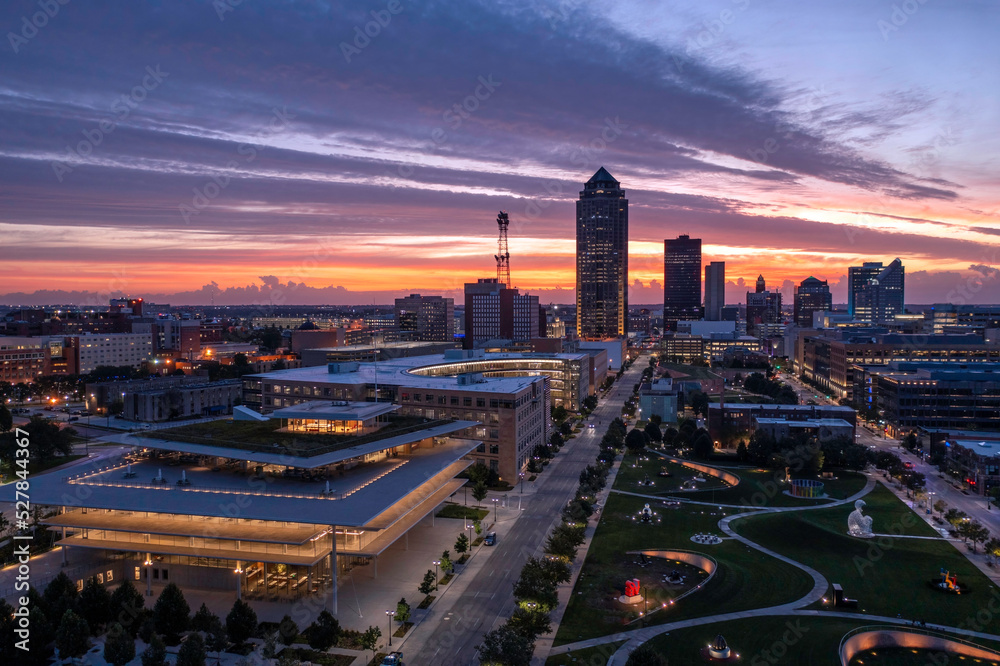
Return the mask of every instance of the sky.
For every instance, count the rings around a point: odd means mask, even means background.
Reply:
[[[986,0],[792,2],[784,0],[449,2],[277,2],[222,0],[175,3],[7,2],[0,11],[0,302],[100,304],[120,294],[173,303],[361,304],[410,293],[459,295],[464,282],[495,275],[496,211],[509,211],[512,282],[548,302],[573,302],[576,200],[583,183],[603,165],[623,184],[629,203],[630,303],[662,303],[663,240],[683,234],[703,238],[703,261],[726,261],[728,302],[739,302],[758,274],[785,293],[809,275],[829,280],[836,302],[845,302],[847,266],[901,257],[907,269],[907,303],[1000,302],[1000,5]]]

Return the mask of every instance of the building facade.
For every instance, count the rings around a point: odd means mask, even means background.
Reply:
[[[152,359],[153,353],[152,335],[148,333],[115,333],[113,334],[91,334],[79,336],[78,362],[78,373],[83,374],[91,372],[100,366],[130,366],[137,369],[144,363]],[[197,345],[200,352],[200,339]]]
[[[674,331],[678,321],[702,319],[701,294],[701,239],[693,239],[683,234],[676,239],[664,239],[664,330]]]
[[[412,334],[415,341],[450,341],[454,339],[454,299],[437,296],[422,296],[418,293],[395,299],[395,324],[400,333],[408,332]]]
[[[704,318],[709,321],[722,321],[722,309],[725,305],[725,262],[712,262],[705,267],[705,277]]]
[[[167,387],[147,387],[140,390],[129,390],[124,393],[124,416],[126,420],[144,422],[156,422],[202,416],[216,416],[232,414],[233,408],[241,398],[242,383],[238,380],[188,383]]]
[[[484,278],[475,283],[465,283],[465,337],[463,343],[465,349],[474,349],[492,341],[503,340],[527,342],[534,338],[545,337],[545,326],[540,324],[540,308],[537,296],[522,294],[515,288],[509,288],[495,278]]]
[[[866,262],[860,267],[849,267],[848,272],[849,291],[848,298],[848,310],[855,320],[878,324],[892,322],[897,314],[904,314],[905,280],[905,268],[897,257],[887,266],[883,266],[881,262]]]
[[[627,331],[628,290],[628,201],[620,185],[605,168],[601,167],[584,186],[576,206],[576,282],[577,334],[580,338],[597,340],[625,336]]]
[[[781,308],[782,304],[782,296],[780,292],[767,290],[765,281],[762,275],[757,278],[755,292],[747,292],[746,301],[746,316],[747,334],[762,337],[778,332],[782,322]]]
[[[813,312],[832,311],[832,296],[827,281],[810,276],[804,280],[795,288],[794,303],[794,313],[793,318],[796,326],[808,328],[813,327]]]

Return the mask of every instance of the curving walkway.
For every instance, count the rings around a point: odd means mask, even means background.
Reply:
[[[806,572],[814,579],[814,588],[800,599],[784,604],[769,607],[701,617],[632,630],[564,645],[552,650],[550,654],[557,654],[618,641],[626,641],[609,659],[608,666],[624,666],[631,651],[651,639],[674,630],[702,625],[763,616],[802,616],[859,618],[858,613],[818,610],[803,610],[803,608],[821,600],[829,588],[829,583],[825,577],[813,568],[766,548],[735,532],[730,525],[731,521],[759,514],[806,511],[831,508],[853,502],[868,494],[875,488],[877,481],[871,476],[867,476],[865,485],[861,490],[847,498],[817,505],[784,507],[751,507],[687,500],[682,497],[667,498],[626,491],[610,490],[615,493],[661,501],[677,501],[690,504],[746,510],[744,513],[728,516],[719,521],[719,528],[730,538],[738,540],[750,547]],[[937,626],[933,628],[953,634],[988,640],[1000,640],[1000,636],[952,627]],[[864,615],[864,621],[879,622],[901,626],[910,626],[908,621],[895,618]]]

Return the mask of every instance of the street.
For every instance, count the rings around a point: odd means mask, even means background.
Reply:
[[[512,587],[527,557],[541,555],[547,534],[560,518],[561,509],[574,495],[581,471],[597,457],[599,442],[611,420],[620,415],[622,405],[641,375],[646,357],[640,357],[601,401],[588,421],[602,424],[592,429],[586,427],[564,446],[562,450],[538,478],[535,491],[524,493],[524,510],[506,525],[504,513],[512,509],[501,510],[497,546],[481,548],[468,572],[450,584],[451,589],[431,608],[428,615],[410,634],[402,648],[408,664],[476,664],[476,648],[485,633],[505,622],[514,609]]]

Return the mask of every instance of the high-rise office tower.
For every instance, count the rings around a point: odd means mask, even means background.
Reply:
[[[709,321],[721,321],[722,309],[725,305],[725,262],[711,262],[705,269],[704,318]]]
[[[417,293],[406,297],[395,299],[395,324],[400,333],[410,333],[414,339],[424,341],[454,341],[454,299],[437,296],[422,296]]]
[[[891,322],[897,314],[904,313],[905,268],[897,257],[887,266],[883,266],[882,262],[866,262],[860,267],[849,267],[848,272],[849,289],[848,298],[848,311],[855,320],[877,323]]]
[[[795,288],[794,303],[794,321],[796,326],[808,328],[813,326],[813,313],[832,310],[832,296],[827,281],[810,276],[804,280]]]
[[[625,336],[627,328],[628,291],[628,202],[620,185],[605,168],[601,167],[585,185],[577,204],[577,275],[576,296],[578,337],[585,339],[603,339]]]
[[[701,239],[692,239],[686,235],[681,235],[677,239],[664,241],[664,330],[676,331],[678,320],[698,320],[702,318],[701,295]]]
[[[761,274],[756,281],[755,292],[747,292],[746,303],[746,316],[747,334],[752,335],[763,336],[769,333],[769,325],[781,324],[781,316],[782,296],[780,292],[772,292],[766,289],[766,283]]]
[[[484,278],[475,283],[465,283],[465,338],[463,342],[464,349],[472,349],[490,341],[498,340],[527,341],[540,336],[540,327],[539,320],[540,312],[538,296],[522,294],[515,288],[509,288],[495,278]]]

